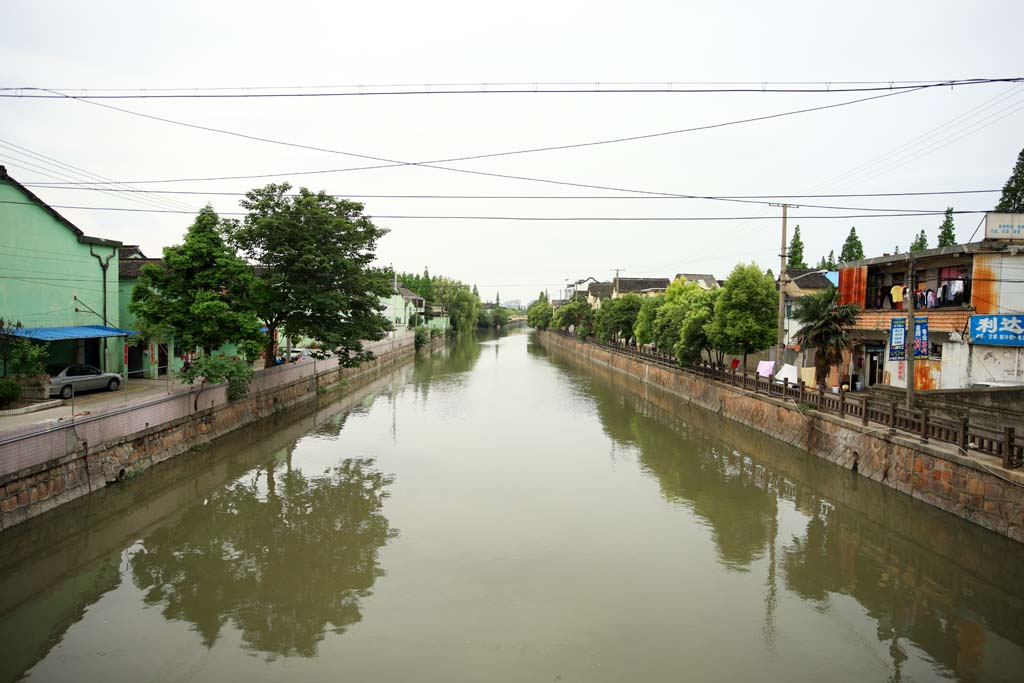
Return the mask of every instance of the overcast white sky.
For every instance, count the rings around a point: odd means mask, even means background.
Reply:
[[[1020,47],[1024,2],[885,2],[837,3],[691,2],[391,2],[387,3],[139,2],[5,1],[0,33],[0,87],[105,88],[173,88],[417,83],[933,80],[1024,75]],[[898,192],[1001,188],[1024,142],[1024,85],[983,85],[918,92],[832,110],[727,128],[596,147],[458,162],[460,168],[673,193],[722,195],[827,192]],[[403,160],[426,160],[665,131],[855,99],[857,94],[517,94],[348,97],[335,98],[119,100],[110,104],[170,118],[315,146]],[[380,243],[379,259],[399,269],[443,273],[478,285],[484,298],[529,299],[545,287],[555,296],[565,280],[588,276],[670,276],[677,272],[711,272],[723,279],[738,260],[778,269],[779,221],[566,223],[380,219],[392,232]],[[249,141],[155,122],[71,100],[0,99],[0,139],[110,178],[132,180],[276,173],[363,165],[358,159]],[[775,216],[779,209],[694,200],[480,200],[368,199],[367,214],[555,216]],[[601,194],[593,191],[406,167],[295,177],[291,183],[342,194]],[[801,225],[808,261],[839,247],[854,224],[870,257],[906,245],[924,227],[933,243],[941,217],[830,220],[801,218],[830,212],[802,207],[792,211],[791,225]],[[139,244],[150,257],[179,240],[192,220],[187,215],[61,210],[88,234]],[[862,207],[989,209],[999,196],[831,199],[817,203]],[[52,204],[143,207],[123,196],[37,187],[37,194]],[[242,180],[138,186],[155,189],[241,192],[268,181]],[[25,157],[0,146],[0,161],[21,182],[53,180],[23,166]],[[239,210],[232,197],[178,196],[194,207],[209,201],[222,212]],[[959,240],[967,241],[980,217],[957,218]]]

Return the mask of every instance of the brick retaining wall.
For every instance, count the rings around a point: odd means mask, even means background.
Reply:
[[[537,331],[537,340],[547,349],[564,353],[580,362],[614,370],[665,390],[694,404],[774,437],[846,468],[851,467],[854,452],[858,454],[859,474],[1019,542],[1024,542],[1024,479],[1019,472],[1004,472],[1015,484],[991,473],[998,465],[997,459],[981,454],[962,455],[946,445],[921,443],[904,435],[890,434],[888,428],[866,427],[852,420],[813,411],[801,411],[792,403],[734,387],[550,332]]]

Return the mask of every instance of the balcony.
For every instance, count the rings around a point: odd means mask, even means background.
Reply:
[[[949,308],[941,309],[925,309],[915,312],[915,317],[927,317],[928,325],[932,331],[957,332],[964,332],[967,328],[970,316],[975,313],[975,309],[962,307],[953,309]],[[895,310],[869,310],[861,312],[851,329],[888,331],[891,325],[890,321],[895,318],[906,318],[908,312]]]

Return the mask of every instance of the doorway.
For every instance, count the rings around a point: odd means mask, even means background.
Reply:
[[[866,350],[866,382],[869,387],[874,385],[880,382],[883,369],[883,349],[876,347],[868,347]]]
[[[158,376],[163,376],[168,374],[168,348],[167,344],[158,344]]]

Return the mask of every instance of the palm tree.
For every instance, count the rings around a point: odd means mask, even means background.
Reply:
[[[860,307],[855,304],[838,304],[838,289],[831,287],[807,295],[796,300],[794,308],[794,318],[803,325],[796,334],[796,341],[803,347],[811,347],[816,349],[815,365],[816,369],[816,384],[823,385],[832,367],[842,362],[842,352],[851,346],[845,329],[853,324],[860,312]]]

